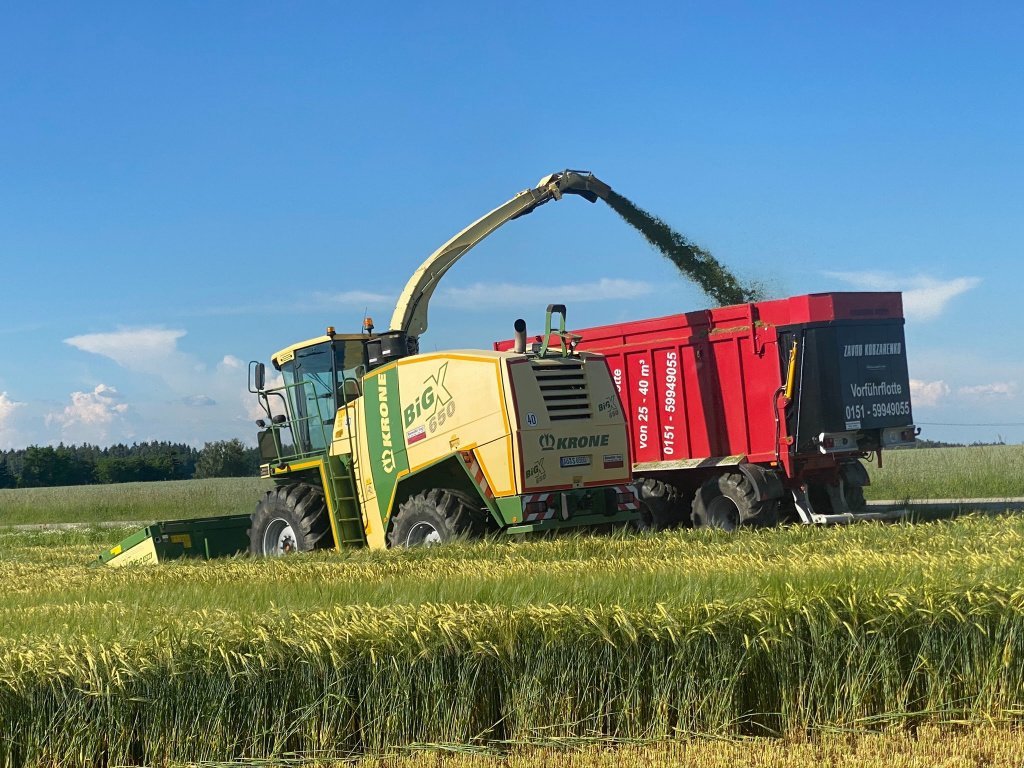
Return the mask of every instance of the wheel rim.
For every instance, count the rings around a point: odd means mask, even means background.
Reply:
[[[421,521],[412,526],[407,537],[406,546],[432,546],[442,543],[441,535],[437,529],[431,524],[427,522]]]
[[[267,555],[283,555],[292,553],[297,551],[296,535],[289,521],[283,518],[276,518],[270,522],[265,531],[263,542],[263,552]]]
[[[733,532],[739,525],[740,519],[739,510],[735,503],[728,497],[724,495],[719,495],[707,505],[707,526]]]

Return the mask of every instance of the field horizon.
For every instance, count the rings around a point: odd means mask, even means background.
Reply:
[[[162,520],[228,515],[251,512],[264,492],[272,487],[271,481],[252,477],[181,480],[21,489],[0,489],[0,526],[32,524],[134,521],[146,523]],[[884,454],[883,468],[867,464],[872,483],[864,490],[868,500],[896,500],[942,498],[1003,498],[1024,496],[1024,446],[1007,445],[891,451]]]

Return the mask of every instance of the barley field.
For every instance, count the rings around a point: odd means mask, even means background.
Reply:
[[[85,563],[120,531],[0,532],[0,750],[0,765],[146,765],[304,759],[327,761],[432,745],[443,753],[514,745],[635,744],[641,751],[685,748],[643,745],[709,736],[728,741],[765,737],[799,745],[819,733],[912,732],[935,725],[998,724],[1011,743],[1024,705],[1024,576],[1017,554],[1024,543],[1024,517],[971,517],[924,525],[864,525],[830,529],[795,528],[724,535],[700,531],[465,544],[416,551],[325,554],[282,559],[181,562],[117,570],[90,568]]]
[[[736,535],[687,530],[651,535],[575,536],[548,540],[463,543],[430,550],[329,553],[270,560],[183,561],[117,570],[89,567],[94,557],[133,528],[25,531],[2,524],[148,520],[235,513],[250,508],[266,482],[244,479],[0,492],[0,766],[320,764],[476,766],[675,765],[1018,765],[1024,745],[1024,618],[1024,516],[971,516],[933,523],[744,531]],[[1024,453],[1018,446],[890,452],[870,491],[875,499],[1023,495],[1014,485]]]

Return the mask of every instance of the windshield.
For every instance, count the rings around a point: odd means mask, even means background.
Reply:
[[[365,346],[360,338],[322,343],[296,350],[294,359],[281,366],[293,411],[292,430],[297,444],[303,453],[324,452],[330,441],[337,409],[361,394],[361,378],[365,371]]]

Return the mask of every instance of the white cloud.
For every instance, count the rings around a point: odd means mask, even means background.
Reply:
[[[238,436],[236,422],[247,413],[254,396],[248,393],[244,361],[231,353],[223,354],[211,365],[178,348],[178,341],[187,335],[185,330],[156,327],[120,328],[116,331],[79,335],[65,339],[65,343],[79,350],[107,358],[128,372],[145,375],[147,380],[141,381],[128,376],[123,383],[131,394],[132,423],[145,424],[159,439],[178,439],[197,444],[226,436]],[[125,439],[127,423],[112,426],[102,434],[88,430],[87,415],[95,393],[77,394],[79,400],[63,413],[51,414],[46,423],[61,426],[66,440],[71,439],[68,430],[76,430],[75,439],[100,442],[115,430],[117,439]],[[127,411],[108,408],[110,413],[120,417]]]
[[[532,302],[554,301],[568,303],[632,299],[653,293],[653,286],[647,282],[622,279],[603,278],[596,282],[556,285],[509,283],[476,283],[464,288],[454,287],[442,289],[438,294],[436,301],[458,308],[483,308],[499,306],[517,306]]]
[[[5,446],[12,447],[18,442],[19,437],[16,431],[11,425],[12,418],[16,411],[26,405],[25,403],[16,401],[9,397],[8,392],[0,392],[0,449]]]
[[[64,342],[80,350],[107,357],[126,369],[150,373],[156,373],[168,368],[168,355],[176,350],[177,341],[186,335],[186,331],[157,328],[138,328],[134,329],[123,329],[115,332],[87,334],[66,338]]]
[[[351,305],[355,307],[366,306],[375,306],[383,304],[391,305],[396,301],[397,296],[388,294],[357,290],[352,290],[335,293],[315,293],[316,298],[323,302],[333,304]]]
[[[970,397],[994,398],[999,397],[1011,398],[1015,396],[1016,392],[1016,384],[1012,382],[995,382],[987,384],[962,386],[957,389],[958,394]]]
[[[0,429],[4,428],[16,409],[25,405],[25,403],[15,401],[9,397],[7,391],[0,392]]]
[[[950,387],[942,380],[930,381],[930,382],[914,379],[910,379],[910,386],[912,401],[915,406],[935,406],[950,393]]]
[[[74,392],[70,395],[71,403],[60,412],[49,413],[45,418],[46,425],[57,424],[66,433],[73,433],[77,438],[89,441],[101,441],[108,437],[110,426],[124,417],[129,408],[115,388],[101,383],[91,392]]]
[[[180,402],[189,407],[202,407],[213,406],[217,404],[217,401],[206,395],[189,395],[182,398]]]
[[[960,277],[947,280],[941,280],[924,275],[910,276],[897,276],[889,272],[826,272],[828,276],[842,281],[862,290],[879,291],[902,291],[903,297],[904,314],[908,319],[921,320],[929,320],[940,316],[950,301],[954,298],[978,286],[982,280],[975,277]]]

